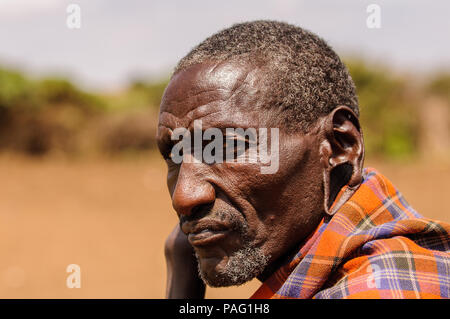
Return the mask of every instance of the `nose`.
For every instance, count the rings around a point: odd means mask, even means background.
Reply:
[[[213,186],[207,181],[206,181],[202,175],[195,171],[195,164],[186,164],[182,163],[174,191],[172,195],[172,206],[179,215],[189,216],[201,207],[214,203],[215,199],[215,191]]]

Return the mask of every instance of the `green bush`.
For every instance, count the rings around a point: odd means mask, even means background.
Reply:
[[[0,69],[0,149],[7,149],[34,155],[44,154],[55,149],[65,152],[73,152],[76,148],[75,138],[79,131],[83,129],[86,123],[94,118],[105,109],[104,103],[100,97],[85,92],[79,89],[68,80],[56,77],[30,80],[19,72],[10,70]]]
[[[31,82],[27,79],[19,72],[2,69],[0,67],[0,108],[8,108],[20,106],[30,106],[35,104],[34,98],[35,98]]]
[[[441,97],[445,99],[450,106],[450,73],[441,73],[432,77],[428,86],[427,85],[427,90],[428,90],[430,94],[436,95]]]
[[[408,94],[407,87],[407,83],[404,79],[395,77],[386,69],[378,67],[370,67],[362,62],[353,60],[347,63],[348,68],[355,83],[359,100],[360,108],[360,117],[364,135],[367,155],[379,157],[402,158],[413,155],[418,149],[418,141],[419,135],[418,124],[418,112],[416,101]]]
[[[131,83],[129,88],[129,92],[140,93],[144,95],[147,102],[154,107],[159,107],[163,93],[168,83],[168,79],[162,81],[156,82],[146,82],[138,80]]]

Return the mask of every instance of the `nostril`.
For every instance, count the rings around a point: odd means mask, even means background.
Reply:
[[[211,184],[189,175],[185,172],[180,172],[182,173],[178,178],[178,180],[172,194],[172,206],[179,215],[188,215],[197,214],[215,202],[215,189]]]
[[[197,198],[186,197],[176,196],[172,201],[172,205],[176,212],[181,215],[192,217],[196,219],[203,216],[210,211],[214,203],[214,198],[206,200],[206,198],[201,199]]]
[[[213,203],[208,203],[206,204],[201,204],[196,206],[192,208],[190,216],[195,219],[199,219],[205,216],[211,209],[213,205]]]

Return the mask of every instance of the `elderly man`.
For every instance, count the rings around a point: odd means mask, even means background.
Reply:
[[[373,169],[363,169],[364,147],[354,84],[345,66],[333,50],[317,36],[296,26],[272,21],[256,21],[234,25],[206,39],[179,62],[163,97],[160,110],[158,134],[158,146],[168,165],[168,188],[180,222],[166,241],[165,250],[168,268],[167,294],[169,298],[204,298],[205,284],[216,287],[242,284],[256,277],[264,283],[254,294],[253,298],[448,298],[450,293],[449,225],[420,217],[386,178]],[[235,159],[247,155],[251,146],[265,141],[236,134],[227,134],[229,128],[258,128],[278,128],[277,134],[269,133],[266,138],[276,142],[270,152],[276,152],[278,163],[275,171],[263,173],[261,160],[251,161],[206,161],[195,156],[195,149],[208,147],[204,141],[192,148],[183,149],[182,161],[174,161],[175,153],[181,154],[174,133],[179,127],[195,136],[195,123],[201,122],[200,134],[212,128],[224,133],[222,147],[233,150],[236,140],[244,139],[244,148],[234,150]]]

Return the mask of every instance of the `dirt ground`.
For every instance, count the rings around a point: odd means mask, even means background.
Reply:
[[[165,289],[165,264],[163,254],[163,245],[165,238],[177,221],[165,185],[165,164],[153,155],[147,158],[118,160],[88,160],[69,161],[58,159],[32,160],[2,155],[0,159],[0,292],[0,298],[163,298]],[[449,222],[450,216],[445,200],[450,196],[450,164],[423,163],[401,164],[374,164],[369,162],[392,180],[414,207],[425,216]],[[255,280],[240,287],[207,290],[207,298],[247,298],[258,288],[259,282]],[[69,289],[66,285],[66,267],[70,264],[78,264],[81,268],[81,289]]]

